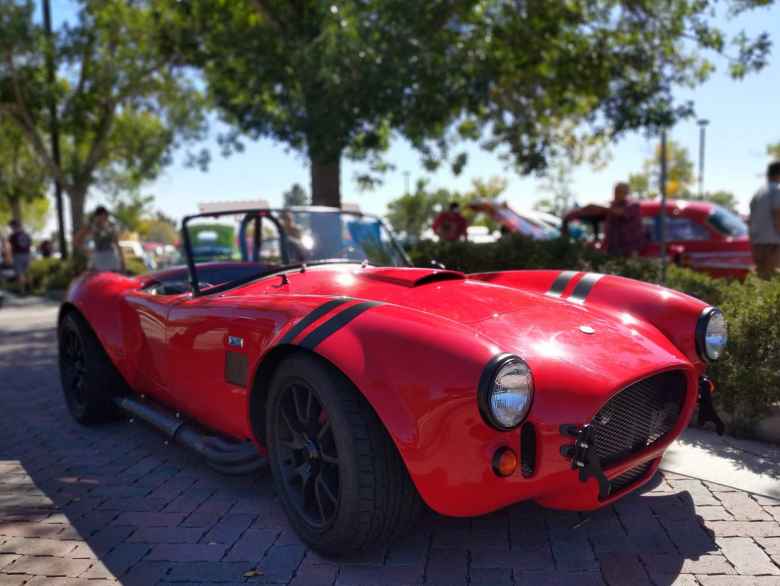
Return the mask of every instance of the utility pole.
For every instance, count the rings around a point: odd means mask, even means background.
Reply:
[[[51,146],[53,162],[57,167],[61,168],[60,146],[56,99],[53,91],[55,80],[54,41],[52,32],[50,4],[49,0],[42,0],[43,8],[44,25],[47,38],[46,65],[47,69],[47,78],[49,90],[49,103]],[[55,176],[54,185],[58,227],[59,248],[62,259],[68,259],[67,243],[65,233],[63,206],[62,187],[59,181]]]
[[[699,169],[698,186],[699,198],[702,199],[704,194],[704,168],[705,152],[706,132],[706,128],[710,121],[706,119],[701,119],[697,122],[700,128],[699,137]]]
[[[667,224],[667,210],[666,206],[667,200],[667,177],[668,173],[667,146],[667,141],[666,128],[661,130],[660,157],[660,183],[661,207],[659,216],[660,226],[660,244],[661,266],[660,282],[663,286],[666,282],[667,258],[667,236],[666,232]]]

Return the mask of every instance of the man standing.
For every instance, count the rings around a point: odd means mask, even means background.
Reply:
[[[13,266],[20,289],[21,294],[27,293],[28,285],[27,272],[29,268],[30,260],[30,253],[32,242],[31,238],[24,230],[19,222],[14,219],[9,224],[12,232],[8,239],[11,252]]]
[[[447,241],[457,241],[465,238],[467,234],[467,222],[460,212],[460,205],[456,202],[452,202],[449,206],[449,210],[441,212],[435,219],[432,227],[437,236],[442,240]]]
[[[639,203],[631,198],[629,185],[623,181],[615,185],[613,199],[610,206],[605,227],[606,253],[612,256],[634,257],[638,255],[643,245],[643,229]]]
[[[767,171],[767,184],[754,195],[750,205],[750,225],[749,230],[753,256],[758,276],[764,279],[768,279],[774,276],[780,266],[780,160],[769,164]]]

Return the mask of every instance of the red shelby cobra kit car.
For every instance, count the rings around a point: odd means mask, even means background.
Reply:
[[[197,450],[213,468],[229,473],[249,472],[268,465],[281,502],[293,526],[311,546],[325,552],[344,552],[389,539],[412,524],[423,503],[446,516],[480,515],[528,498],[552,508],[590,510],[605,506],[643,484],[654,474],[664,450],[686,426],[698,400],[710,397],[704,367],[720,356],[726,341],[725,319],[718,310],[678,292],[620,277],[568,271],[514,271],[467,275],[454,271],[413,268],[379,219],[325,208],[304,209],[243,211],[234,215],[235,247],[216,260],[168,270],[133,278],[111,273],[88,273],[73,284],[59,316],[60,366],[65,397],[72,415],[82,423],[101,421],[123,411],[158,428],[175,441]],[[228,214],[185,218],[182,238],[189,249],[189,233],[200,223],[225,222]]]
[[[740,217],[720,206],[709,202],[686,201],[673,199],[667,202],[666,230],[669,257],[676,263],[714,276],[744,279],[753,267],[753,262],[747,226]],[[659,200],[643,200],[639,202],[644,232],[644,245],[639,254],[644,257],[659,257],[661,253],[660,242],[660,219],[661,205]],[[579,221],[591,226],[595,245],[600,248],[607,246],[603,239],[603,226],[610,208],[598,205],[588,205],[568,213],[564,219],[564,227]]]

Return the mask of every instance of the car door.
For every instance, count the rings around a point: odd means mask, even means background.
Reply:
[[[171,364],[171,390],[176,407],[207,427],[238,438],[249,438],[251,434],[247,415],[252,376],[258,360],[281,323],[278,313],[264,311],[262,294],[248,302],[239,295],[218,295],[189,298],[171,309],[168,320],[168,346]]]

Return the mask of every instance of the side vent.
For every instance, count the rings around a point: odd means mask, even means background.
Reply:
[[[521,461],[521,470],[523,477],[529,478],[534,475],[536,468],[537,446],[537,436],[535,426],[529,422],[525,422],[521,429],[520,447]]]

